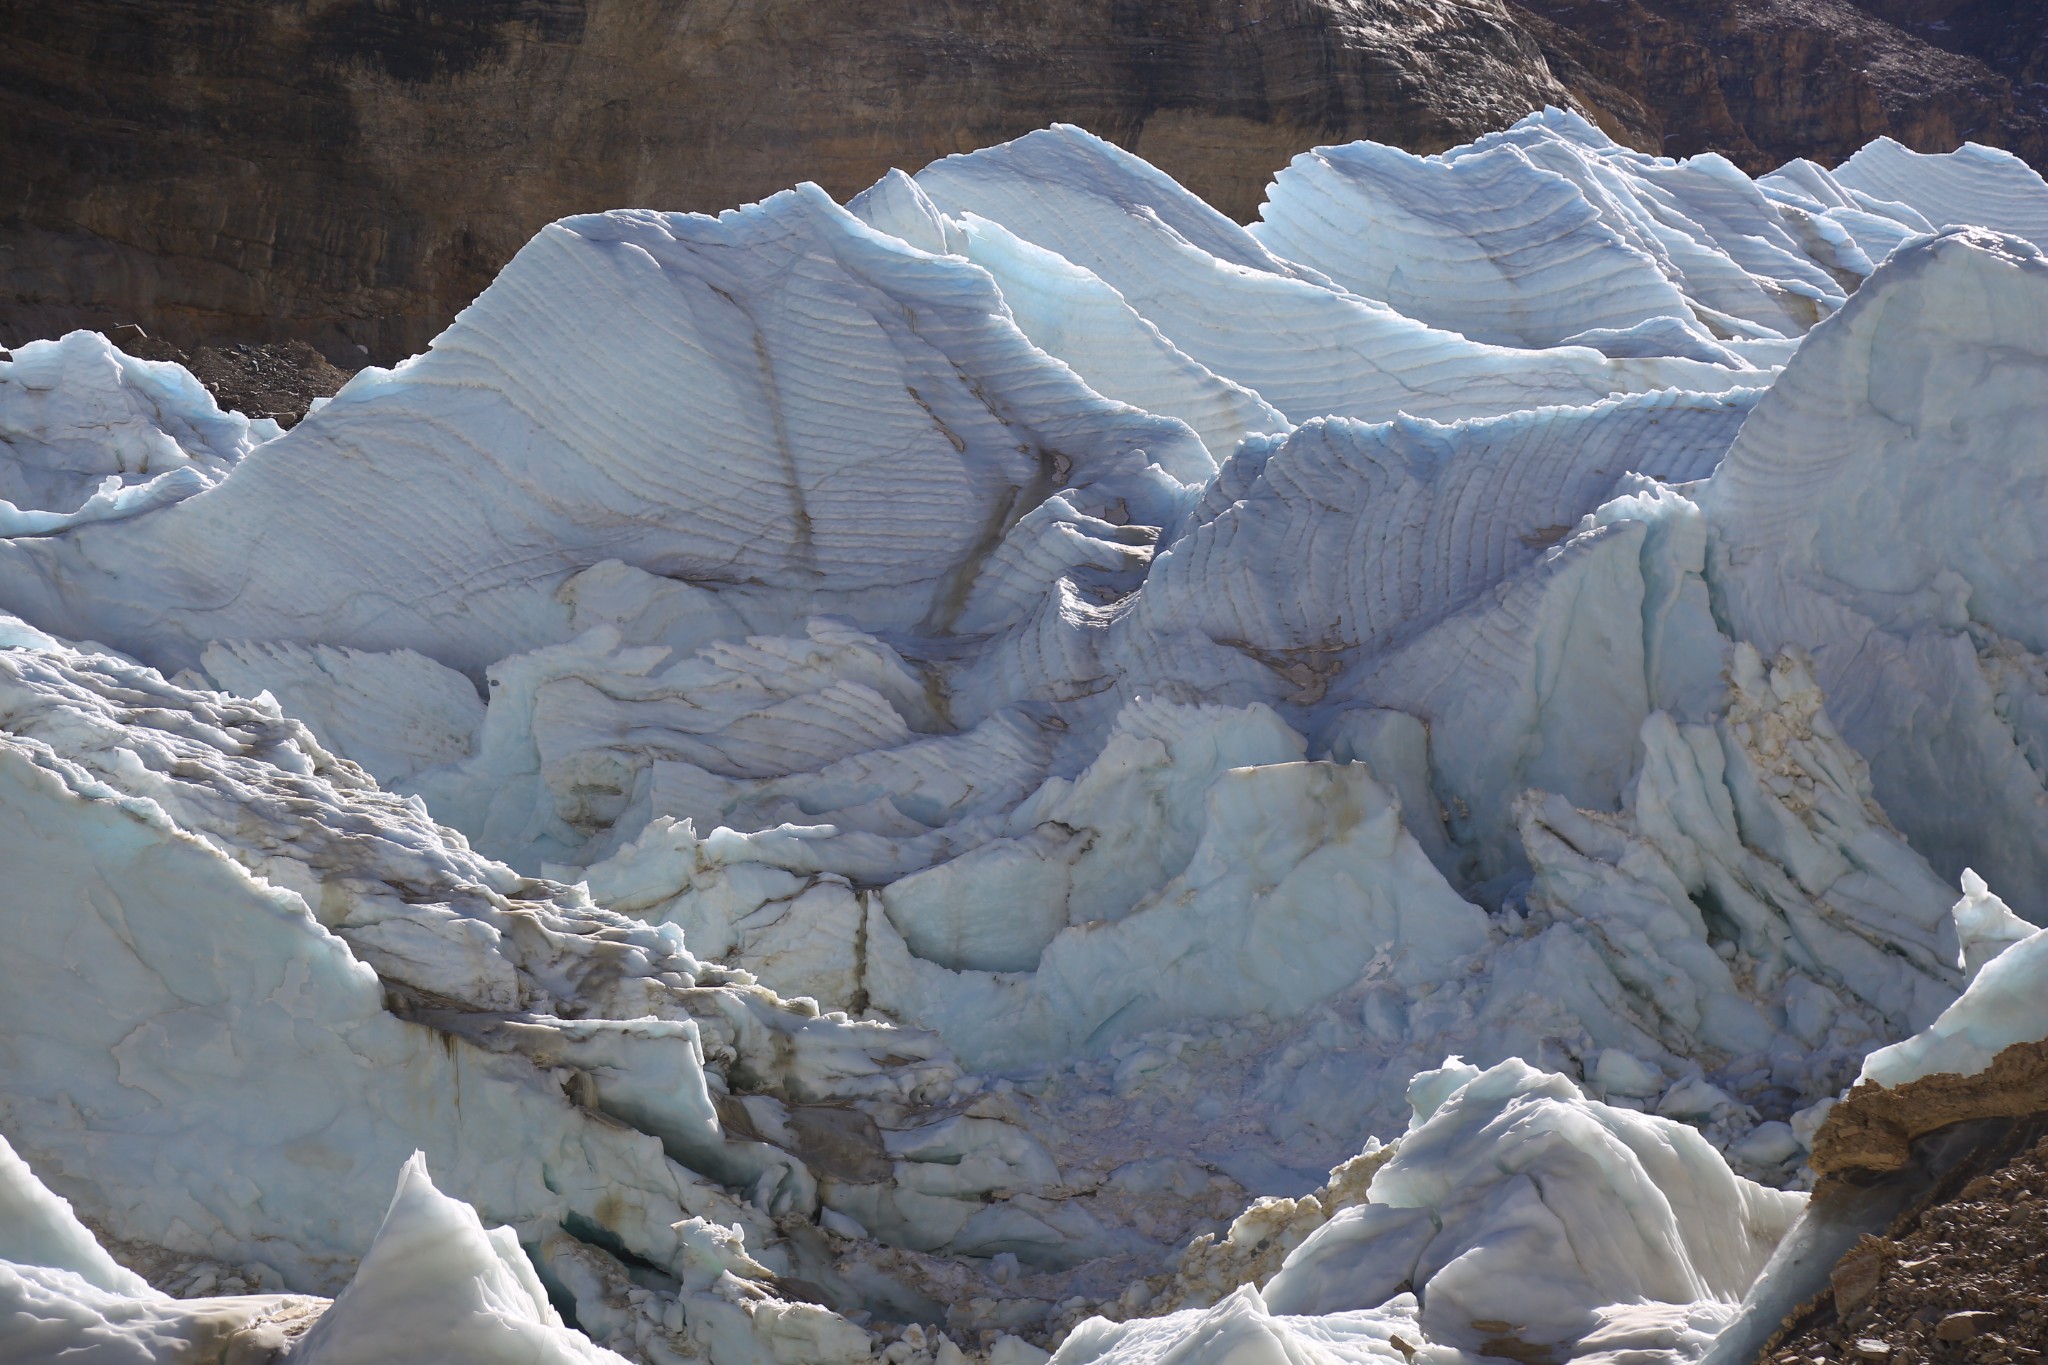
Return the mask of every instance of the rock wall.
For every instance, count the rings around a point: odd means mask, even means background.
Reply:
[[[2048,164],[2048,21],[2036,7],[2007,0],[1514,0],[1524,23],[1539,36],[1549,65],[1585,106],[1610,109],[1651,131],[1638,145],[1678,156],[1718,150],[1755,175],[1802,155],[1831,165],[1881,134],[1922,150],[1949,150],[1968,139],[2010,148],[2039,166]]]

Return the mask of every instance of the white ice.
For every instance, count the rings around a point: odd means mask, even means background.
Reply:
[[[217,485],[254,447],[281,434],[275,421],[220,410],[210,393],[179,365],[131,358],[96,333],[74,332],[60,340],[28,342],[0,361],[0,537],[42,536],[87,523],[123,519],[166,506]]]
[[[0,1139],[0,1350],[11,1363],[79,1362],[83,1365],[179,1365],[202,1358],[258,1362],[288,1359],[322,1365],[429,1359],[449,1365],[601,1365],[621,1359],[564,1326],[511,1228],[485,1229],[472,1208],[435,1190],[419,1153],[406,1161],[384,1220],[346,1288],[332,1301],[302,1295],[240,1294],[172,1299],[114,1261],[70,1210]]]
[[[1457,1360],[1530,1353],[1586,1358],[1633,1347],[1636,1360],[1695,1360],[1735,1305],[1805,1201],[1736,1177],[1697,1132],[1683,1124],[1586,1100],[1569,1080],[1512,1060],[1485,1071],[1454,1060],[1410,1083],[1413,1116],[1390,1161],[1380,1166],[1364,1202],[1343,1209],[1302,1241],[1264,1285],[1248,1284],[1214,1307],[1126,1325],[1096,1320],[1078,1327],[1054,1359],[1061,1364],[1168,1360]]]
[[[1933,1074],[1950,1073],[1967,1076],[1983,1071],[2006,1046],[2048,1038],[2048,930],[2039,930],[2009,946],[1981,966],[1961,997],[1920,1033],[1869,1055],[1858,1079],[1892,1087]]]

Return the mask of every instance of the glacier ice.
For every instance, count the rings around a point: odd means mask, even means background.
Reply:
[[[2038,244],[2048,237],[2048,197],[2040,193],[2040,177],[2010,152],[1970,143],[1948,154],[1916,153],[1891,138],[1881,136],[1854,154],[1834,171],[1835,182],[1860,198],[1901,205],[1923,216],[1931,226],[1966,223],[2028,238]]]
[[[1484,1071],[1454,1060],[1413,1080],[1410,1127],[1371,1177],[1365,1199],[1340,1209],[1303,1239],[1264,1282],[1248,1281],[1217,1304],[1121,1325],[1098,1319],[1078,1328],[1054,1357],[1057,1362],[1136,1362],[1166,1359],[1367,1361],[1577,1355],[1633,1348],[1636,1360],[1693,1358],[1734,1308],[1805,1200],[1737,1177],[1698,1133],[1682,1124],[1589,1101],[1567,1079],[1513,1060]]]
[[[173,503],[212,487],[257,446],[282,434],[275,421],[220,410],[211,394],[180,365],[130,358],[97,334],[76,331],[60,340],[29,342],[0,363],[0,536],[40,536],[91,522],[122,519]]]
[[[2009,946],[1981,966],[1965,992],[1924,1030],[1890,1046],[1876,1050],[1865,1059],[1859,1078],[1892,1087],[1939,1072],[1970,1076],[1984,1070],[2005,1046],[2048,1038],[2048,997],[2041,988],[2048,975],[2048,930],[2039,930]]]
[[[511,1228],[484,1229],[473,1209],[436,1191],[418,1153],[405,1163],[386,1217],[345,1289],[333,1302],[302,1295],[231,1293],[173,1299],[114,1262],[64,1201],[49,1192],[0,1139],[0,1200],[5,1200],[0,1249],[0,1350],[17,1362],[91,1361],[99,1365],[173,1365],[192,1360],[359,1362],[430,1359],[454,1365],[617,1365],[621,1358],[563,1325]]]
[[[1478,340],[1511,346],[1547,346],[1589,331],[1628,331],[1648,319],[1671,318],[1688,331],[1696,348],[1713,344],[1676,287],[1649,254],[1629,244],[1568,179],[1537,166],[1517,147],[1503,146],[1456,159],[1423,158],[1369,142],[1305,152],[1277,176],[1252,234],[1279,255],[1316,266],[1354,293],[1390,304],[1402,313]]]
[[[2029,242],[1961,229],[1902,246],[1829,328],[1813,336],[1759,404],[1700,497],[1709,519],[1717,609],[1733,632],[1770,652],[1791,644],[1807,650],[1837,726],[1870,763],[1876,798],[1945,879],[1973,866],[1993,885],[2033,886],[2041,874],[2042,800],[2040,617],[2030,531],[2007,531],[2048,458],[2048,262]]]
[[[139,1275],[115,1262],[77,1219],[69,1204],[49,1191],[5,1141],[0,1138],[0,1199],[4,1199],[4,1221],[0,1221],[0,1259],[15,1266],[36,1267],[65,1272],[104,1292],[133,1297],[149,1297],[153,1292]]]
[[[1432,326],[1332,284],[1321,272],[1279,259],[1252,236],[1137,159],[1075,128],[1055,125],[1008,144],[941,160],[918,174],[916,183],[945,215],[985,218],[1101,277],[1178,348],[1215,373],[1254,390],[1292,421],[1329,414],[1382,421],[1399,413],[1441,419],[1500,414],[1540,403],[1588,402],[1611,394],[1674,386],[1717,392],[1743,384],[1747,371],[1687,358],[1612,359],[1584,348],[1536,351],[1494,347]]]
[[[1233,224],[1139,158],[1066,125],[885,178],[841,207],[812,185],[715,217],[628,210],[550,225],[422,356],[361,375],[289,433],[219,410],[190,376],[82,332],[0,361],[0,1135],[0,1329],[115,1361],[235,1347],[254,1359],[696,1360],[767,1365],[1273,1361],[1700,1360],[1791,1223],[1817,1116],[1846,1083],[1969,1069],[2048,1031],[2037,903],[2048,826],[2048,621],[2034,531],[2048,450],[2048,184],[1985,148],[1928,158],[1879,142],[1833,170],[1797,161],[1753,182],[1720,157],[1648,157],[1557,109],[1434,157],[1354,143],[1279,168],[1257,222]]]
[[[292,1356],[314,1365],[366,1364],[410,1357],[478,1365],[568,1365],[572,1362],[604,1365],[620,1358],[564,1328],[511,1228],[484,1229],[472,1208],[435,1190],[419,1153],[403,1166],[392,1202],[353,1279],[308,1332]]]

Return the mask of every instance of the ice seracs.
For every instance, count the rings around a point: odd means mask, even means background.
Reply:
[[[1963,994],[1923,1031],[1866,1057],[1859,1079],[1893,1087],[1922,1077],[1943,1072],[1968,1077],[1984,1070],[2005,1047],[2048,1038],[2048,1011],[2041,988],[2048,983],[2048,931],[2038,931],[2010,945],[1982,965]]]
[[[93,541],[12,542],[15,610],[74,636],[109,640],[167,666],[189,666],[212,640],[278,640],[376,650],[411,648],[471,670],[567,637],[567,609],[554,592],[573,571],[613,558],[671,577],[724,585],[755,630],[834,610],[898,628],[944,628],[959,605],[959,578],[1020,513],[1062,488],[1087,511],[1119,506],[1157,525],[1179,512],[1184,486],[1157,467],[1206,468],[1210,456],[1186,425],[1101,398],[1023,338],[986,273],[876,234],[811,187],[715,219],[620,212],[547,227],[432,349],[392,372],[368,371],[206,501],[135,524],[106,554],[181,565],[176,587],[140,590],[97,560]],[[370,540],[356,535],[359,509],[384,505],[383,529]]]
[[[1057,126],[1001,146],[941,160],[918,174],[917,185],[944,214],[986,218],[1100,276],[1178,348],[1214,373],[1253,390],[1294,422],[1326,414],[1384,421],[1400,412],[1446,420],[1514,411],[1533,404],[1587,402],[1610,394],[1666,387],[1721,391],[1743,383],[1743,371],[1683,358],[1613,360],[1588,350],[1532,351],[1483,346],[1331,285],[1321,273],[1283,260],[1151,167],[1075,128]]]
[[[809,185],[715,218],[623,210],[546,228],[424,356],[362,375],[287,435],[214,408],[191,378],[80,333],[0,361],[0,860],[0,1130],[27,1164],[0,1165],[3,1290],[58,1340],[147,1360],[198,1341],[318,1361],[403,1357],[828,1365],[1179,1360],[1698,1360],[1790,1222],[1817,1118],[1845,1084],[1968,1066],[2043,1031],[2035,914],[2048,757],[2048,611],[2035,558],[2048,360],[2038,177],[1979,148],[1933,159],[1878,145],[1834,171],[1799,162],[1753,182],[1722,158],[1658,159],[1555,109],[1431,158],[1366,145],[1318,149],[1278,173],[1260,222],[1235,225],[1139,159],[1069,126],[889,176],[842,207]]]
[[[2029,243],[1976,230],[1954,230],[1900,247],[1827,328],[1817,329],[1757,408],[1699,498],[1712,530],[1709,580],[1726,627],[1768,652],[1793,644],[1807,650],[1836,726],[1869,763],[1876,795],[1895,823],[1946,879],[1971,865],[1993,885],[2032,886],[2041,876],[2042,776],[2042,602],[2033,569],[2032,533],[2017,526],[2048,453],[2048,261]]]
[[[1712,346],[1677,289],[1647,253],[1628,244],[1569,180],[1534,165],[1522,150],[1508,145],[1454,159],[1424,158],[1369,142],[1305,152],[1277,175],[1251,235],[1283,257],[1314,265],[1353,293],[1389,304],[1404,314],[1479,341],[1510,346],[1547,346],[1595,329],[1620,333],[1655,318],[1670,318],[1686,330],[1694,348]]]
[[[353,1277],[335,1301],[300,1295],[234,1293],[173,1299],[115,1263],[63,1202],[0,1139],[0,1351],[21,1364],[85,1360],[113,1365],[173,1365],[205,1357],[241,1361],[372,1362],[427,1358],[456,1365],[620,1365],[622,1359],[564,1326],[511,1228],[484,1229],[473,1209],[436,1191],[419,1153],[404,1163],[389,1210]]]
[[[1972,143],[1945,154],[1921,154],[1888,137],[1880,137],[1858,151],[1833,171],[1835,182],[1876,207],[1897,204],[1922,215],[1931,226],[1967,224],[2025,237],[2040,245],[2048,235],[2048,193],[2043,192],[2041,177],[2011,152]]]

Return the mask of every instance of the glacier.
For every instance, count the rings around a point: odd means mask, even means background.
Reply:
[[[421,356],[362,373],[289,432],[221,410],[190,375],[79,332],[0,362],[0,1291],[0,1356],[23,1361],[711,1361],[718,1365],[1586,1361],[1692,1365],[1786,1293],[1816,1146],[1837,1096],[1978,1071],[2046,1034],[2048,630],[2037,522],[2048,461],[2048,183],[1988,148],[1928,157],[1881,140],[1833,170],[1798,161],[1754,181],[1716,155],[1673,161],[1619,147],[1575,113],[1552,110],[1428,158],[1368,143],[1314,149],[1277,171],[1258,221],[1237,225],[1132,154],[1065,124],[887,177],[843,205],[809,184],[715,217],[623,209],[549,225]]]

